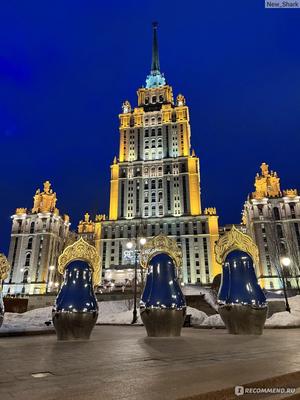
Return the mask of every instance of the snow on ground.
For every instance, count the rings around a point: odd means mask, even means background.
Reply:
[[[286,311],[273,314],[266,322],[266,326],[274,327],[277,326],[281,327],[284,326],[292,327],[296,326],[300,326],[300,297],[299,295],[288,299],[290,305],[291,311],[291,313],[290,313]]]
[[[41,308],[29,311],[25,313],[20,314],[16,313],[5,313],[3,323],[1,329],[0,327],[0,332],[14,331],[41,330],[45,330],[50,328],[45,325],[45,321],[51,320],[51,315],[52,307],[44,307],[46,308]]]
[[[22,314],[12,313],[5,313],[3,325],[0,329],[0,332],[17,331],[42,330],[49,329],[44,322],[51,320],[51,315],[52,307],[45,307],[26,312]],[[124,299],[120,301],[107,301],[99,303],[99,315],[97,323],[114,324],[130,324],[132,320],[132,304]],[[280,327],[285,326],[289,327],[300,326],[300,295],[289,299],[291,310],[291,314],[287,312],[281,312],[274,314],[266,321],[266,326],[271,327]],[[191,314],[191,324],[194,326],[207,326],[214,327],[225,326],[219,314],[208,316],[203,312],[187,306],[187,314]],[[138,311],[138,323],[141,323],[141,320]]]
[[[182,287],[183,294],[186,295],[204,295],[205,300],[213,309],[217,310],[217,300],[216,296],[212,290],[208,288],[204,288],[196,285],[186,285]]]

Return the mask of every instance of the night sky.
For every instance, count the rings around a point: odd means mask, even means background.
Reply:
[[[1,139],[0,174],[1,193],[0,208],[0,251],[7,252],[10,232],[10,218],[16,207],[32,207],[32,196],[45,180],[50,180],[57,194],[59,211],[70,214],[73,230],[87,209],[92,213],[108,213],[110,166],[114,156],[118,154],[118,114],[125,99],[136,105],[136,90],[143,85],[151,63],[151,21],[159,21],[159,42],[161,69],[176,94],[185,94],[190,111],[192,132],[192,145],[200,158],[201,174],[202,206],[216,206],[222,224],[240,222],[241,210],[248,193],[253,191],[254,176],[263,160],[279,173],[283,188],[300,187],[298,162],[300,141],[300,9],[288,10],[264,9],[264,0],[196,1],[159,0],[143,1],[35,1],[34,0],[1,2],[0,11],[0,135]]]

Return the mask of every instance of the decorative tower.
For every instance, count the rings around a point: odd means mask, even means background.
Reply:
[[[11,270],[8,277],[4,282],[3,290],[5,294],[37,294],[55,291],[58,287],[58,277],[56,269],[58,257],[63,250],[69,231],[70,222],[67,215],[61,216],[56,206],[57,199],[56,194],[51,188],[51,183],[47,180],[44,184],[44,191],[38,189],[35,194],[33,207],[30,211],[25,208],[17,208],[15,213],[12,217],[12,224],[11,239],[8,258],[11,265]]]
[[[281,190],[280,185],[280,179],[276,172],[269,171],[269,167],[265,162],[260,165],[261,173],[257,173],[255,179],[255,191],[250,194],[244,205],[243,216],[243,222],[246,227],[248,233],[253,239],[258,247],[260,255],[260,262],[258,270],[256,272],[262,286],[268,289],[280,289],[282,286],[282,273],[285,277],[289,288],[296,288],[300,290],[300,274],[299,270],[300,260],[300,197],[296,189]],[[281,265],[284,258],[289,260],[289,266]]]
[[[157,23],[153,23],[152,63],[150,73],[146,79],[146,85],[137,90],[137,106],[133,108],[127,99],[122,106],[122,112],[119,116],[120,123],[119,130],[120,137],[119,156],[114,158],[111,169],[110,211],[108,220],[104,221],[102,229],[100,251],[103,264],[103,272],[106,279],[122,280],[131,276],[126,270],[131,270],[134,262],[134,251],[126,249],[126,242],[132,238],[136,239],[140,236],[152,237],[160,233],[175,237],[182,248],[184,257],[183,268],[183,280],[188,283],[210,283],[215,274],[221,270],[214,259],[213,246],[218,237],[218,220],[215,209],[211,208],[202,214],[200,196],[200,180],[199,161],[191,147],[191,131],[188,107],[184,96],[179,94],[174,102],[173,91],[160,68],[157,32]]]

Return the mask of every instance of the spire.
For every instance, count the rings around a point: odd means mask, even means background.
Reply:
[[[157,29],[158,25],[157,21],[152,23],[153,32],[152,53],[152,57],[151,70],[150,75],[147,76],[146,81],[146,88],[155,88],[160,87],[166,85],[166,81],[163,75],[160,71],[159,55],[158,48]]]
[[[151,73],[159,73],[160,71],[159,55],[158,46],[157,31],[158,25],[157,21],[152,23],[153,33],[152,53],[152,60],[151,69]]]

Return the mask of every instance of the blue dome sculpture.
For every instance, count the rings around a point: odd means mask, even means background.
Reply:
[[[223,264],[223,269],[222,280],[218,296],[219,308],[219,312],[230,333],[238,334],[243,333],[261,334],[263,329],[267,313],[267,303],[266,298],[261,288],[258,283],[253,264],[253,261],[249,254],[240,250],[234,250],[227,255]]]
[[[79,339],[88,339],[97,320],[98,314],[98,309],[97,300],[94,292],[92,278],[92,270],[87,262],[79,260],[74,260],[66,266],[63,284],[56,299],[52,313],[53,321],[57,334],[58,340]]]
[[[184,297],[177,279],[176,267],[172,257],[165,253],[160,253],[153,256],[148,263],[148,270],[145,287],[141,298],[140,307],[141,317],[147,330],[148,336],[179,336],[184,320],[186,305]]]

